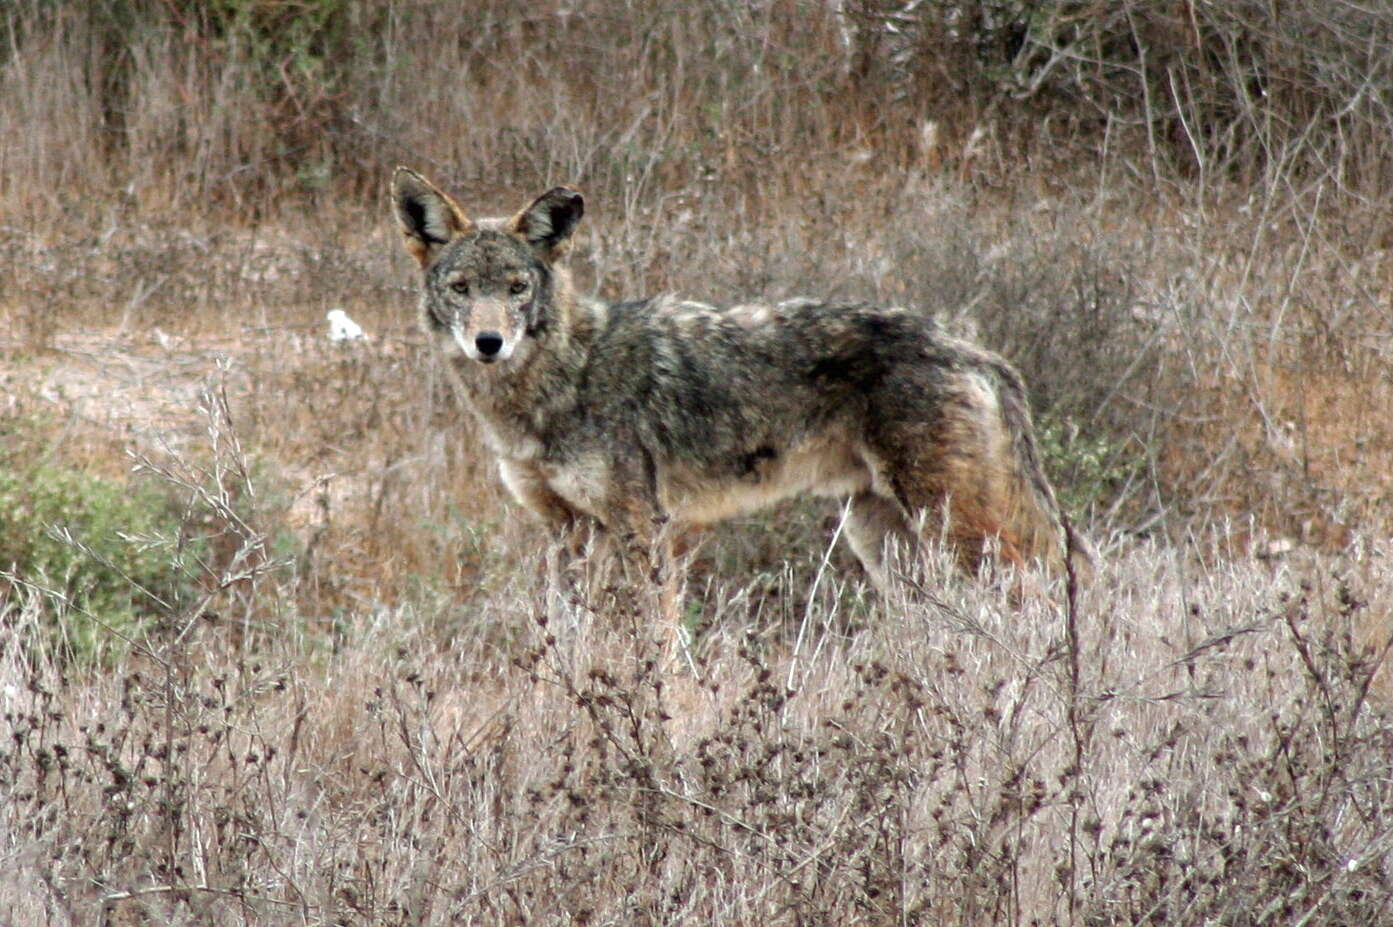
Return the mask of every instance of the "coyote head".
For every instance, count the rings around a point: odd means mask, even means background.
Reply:
[[[559,310],[555,298],[557,263],[584,211],[581,194],[561,186],[548,191],[510,219],[470,220],[455,201],[415,172],[398,167],[392,181],[392,197],[406,250],[416,258],[424,270],[423,321],[450,356],[490,364],[506,362],[523,363],[534,342],[558,321],[553,314]]]

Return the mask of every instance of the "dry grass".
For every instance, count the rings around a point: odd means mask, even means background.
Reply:
[[[352,611],[332,634],[307,623],[288,571],[263,554],[267,538],[229,508],[218,531],[228,553],[200,594],[109,667],[81,669],[38,646],[51,604],[16,587],[3,666],[6,742],[8,916],[20,922],[186,923],[731,922],[1377,923],[1389,906],[1388,709],[1383,669],[1390,582],[1384,548],[1271,564],[1239,556],[1205,566],[1180,549],[1145,545],[1116,555],[1071,615],[1043,597],[1011,607],[1005,586],[956,577],[944,558],[924,565],[931,595],[868,605],[857,587],[834,577],[806,602],[806,637],[748,588],[697,601],[721,615],[700,640],[694,671],[660,674],[659,630],[643,596],[602,609],[542,581],[541,559],[522,536],[495,537],[493,555],[509,557],[507,579],[460,603],[419,597]],[[174,464],[165,478],[217,503],[255,498],[213,399],[219,451],[197,486]]]
[[[861,923],[1262,924],[1379,923],[1393,917],[1388,649],[1391,263],[1388,259],[1387,17],[1346,3],[1264,7],[1119,3],[1113,17],[1052,3],[1021,32],[1013,3],[926,4],[908,21],[888,4],[612,4],[471,5],[469,24],[437,3],[32,3],[0,9],[0,468],[139,488],[171,514],[151,527],[88,539],[71,519],[68,570],[0,561],[0,921],[27,924]],[[1010,605],[1009,577],[961,578],[926,551],[923,594],[876,600],[839,545],[836,508],[800,502],[716,531],[692,565],[687,598],[695,665],[660,673],[651,591],[583,576],[551,584],[538,530],[510,503],[412,327],[412,277],[380,197],[395,162],[426,168],[482,213],[510,210],[553,181],[584,184],[588,213],[574,260],[583,285],[619,297],[666,289],[715,300],[815,294],[915,303],[1006,354],[1024,370],[1062,495],[1108,556],[1100,578],[1069,609],[1059,594]],[[121,545],[164,556],[171,580],[154,596],[128,589],[139,615],[90,614],[60,590],[121,566]],[[322,317],[340,305],[375,336],[366,346],[328,345]]]

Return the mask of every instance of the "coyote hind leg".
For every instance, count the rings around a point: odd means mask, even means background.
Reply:
[[[845,529],[848,542],[869,576],[874,587],[884,596],[891,589],[886,559],[891,544],[898,546],[904,554],[914,550],[918,540],[900,504],[894,500],[870,491],[862,491],[853,496],[851,500]]]

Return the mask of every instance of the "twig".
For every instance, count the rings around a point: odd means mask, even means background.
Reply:
[[[799,658],[807,632],[816,598],[816,594],[829,564],[833,550],[842,533],[848,518],[852,501],[849,497],[843,507],[836,529],[824,552],[823,557],[808,593],[803,616],[790,661],[786,684],[786,688],[793,689]]]

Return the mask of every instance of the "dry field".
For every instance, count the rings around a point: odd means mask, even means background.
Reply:
[[[0,924],[626,924],[1296,925],[1393,923],[1393,361],[1393,16],[1353,4],[1221,5],[1124,2],[1106,17],[1084,4],[783,2],[469,4],[467,27],[448,4],[20,0],[0,15]],[[1060,587],[1018,603],[1011,575],[958,576],[936,548],[904,566],[922,579],[888,600],[873,595],[841,541],[839,507],[802,501],[712,531],[690,565],[685,609],[694,649],[687,667],[664,667],[654,591],[594,575],[549,576],[547,539],[503,491],[413,325],[414,278],[383,198],[396,162],[432,173],[480,212],[504,212],[562,180],[588,193],[573,264],[584,286],[615,298],[666,290],[715,301],[822,294],[915,304],[1012,359],[1025,373],[1060,496],[1105,555],[1098,577],[1071,600]],[[371,334],[365,343],[330,344],[324,315],[341,306]]]

